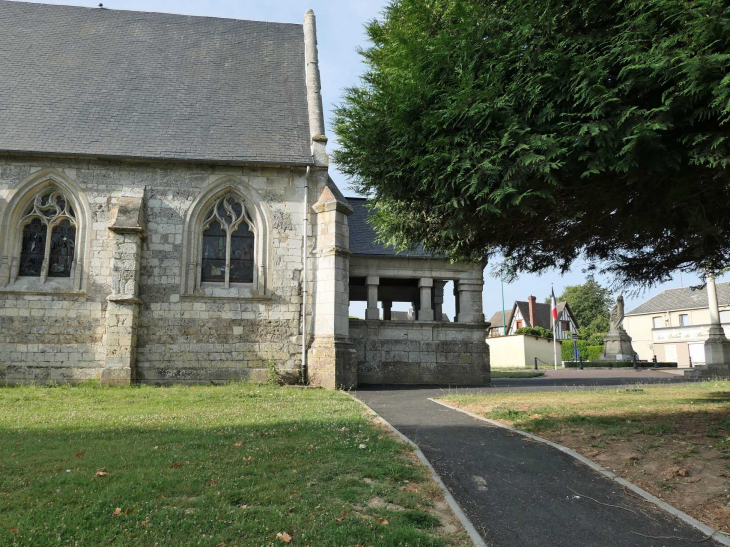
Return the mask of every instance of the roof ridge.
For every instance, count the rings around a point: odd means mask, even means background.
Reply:
[[[244,19],[233,17],[228,17],[204,15],[199,15],[169,12],[116,8],[103,8],[92,6],[85,6],[62,4],[51,4],[43,2],[31,2],[19,0],[13,0],[14,4],[40,6],[56,9],[64,9],[85,10],[91,12],[105,12],[110,14],[119,13],[131,13],[155,15],[202,19],[212,19],[228,21],[242,21],[256,23],[284,25],[291,25],[303,27],[303,23],[293,23],[277,21],[270,21],[250,19]]]

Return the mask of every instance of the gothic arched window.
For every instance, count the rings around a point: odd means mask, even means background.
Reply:
[[[203,224],[202,243],[202,264],[201,281],[223,283],[227,287],[232,283],[254,283],[254,234],[251,229],[253,223],[242,201],[233,195],[227,195],[218,199],[211,208]]]
[[[74,210],[68,200],[61,191],[54,187],[45,189],[37,195],[21,220],[22,236],[19,269],[19,275],[29,277],[71,277],[76,245],[76,222]]]

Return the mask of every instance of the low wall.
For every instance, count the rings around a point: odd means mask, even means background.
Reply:
[[[356,348],[358,364],[358,384],[424,384],[447,385],[485,385],[490,383],[489,364],[489,350],[485,342],[486,324],[464,324],[439,322],[350,320],[350,338]]]
[[[554,349],[552,340],[529,335],[513,335],[511,336],[491,337],[486,340],[490,353],[490,363],[492,368],[515,368],[534,367],[535,357],[544,363],[554,364]],[[557,344],[558,360],[558,365],[562,365],[561,348],[561,343],[559,340]]]

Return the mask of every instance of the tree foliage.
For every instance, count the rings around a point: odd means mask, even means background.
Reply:
[[[610,325],[610,309],[613,304],[612,292],[598,283],[590,276],[583,285],[566,286],[558,300],[567,302],[578,323],[580,339],[588,341],[590,345],[601,345]]]
[[[730,96],[730,2],[721,0],[394,0],[379,20],[366,27],[373,46],[361,52],[367,67],[361,85],[347,90],[333,122],[341,146],[333,158],[361,193],[372,195],[376,204],[375,224],[382,239],[402,249],[422,243],[426,249],[473,261],[503,255],[505,273],[538,272],[554,266],[566,271],[577,257],[583,255],[593,264],[602,264],[622,282],[648,285],[664,281],[677,269],[691,271],[718,270],[730,264],[730,191],[728,187]]]

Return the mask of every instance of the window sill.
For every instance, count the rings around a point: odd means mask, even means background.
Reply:
[[[38,289],[11,289],[13,288],[6,289],[0,289],[0,295],[9,295],[50,296],[60,296],[83,297],[87,295],[86,291],[80,291],[57,289],[42,290]]]
[[[38,278],[19,277],[17,281],[4,287],[0,287],[0,294],[13,295],[29,295],[52,296],[69,296],[78,297],[87,295],[87,291],[75,289],[70,278],[59,280],[59,278],[49,280],[44,283],[37,280]]]
[[[184,294],[180,295],[181,300],[199,300],[244,301],[270,301],[273,297],[270,295],[237,295],[233,294],[229,295],[220,295],[204,293],[199,294]]]

